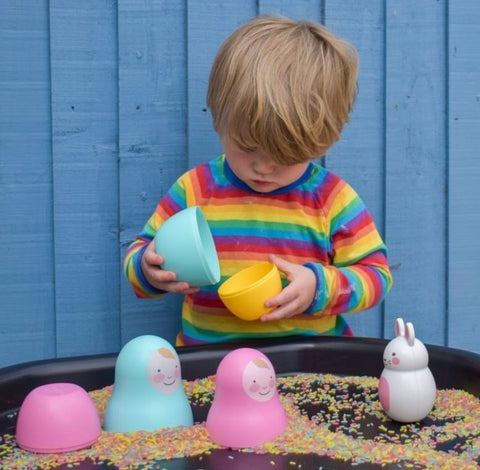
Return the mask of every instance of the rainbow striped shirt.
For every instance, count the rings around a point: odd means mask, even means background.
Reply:
[[[223,155],[187,172],[178,179],[159,203],[155,211],[128,250],[124,262],[124,270],[138,297],[154,298],[165,294],[148,283],[141,270],[141,256],[163,222],[177,211],[195,205],[201,208],[210,226],[220,261],[221,278],[218,284],[201,288],[200,292],[185,296],[182,311],[182,329],[177,338],[177,345],[186,345],[294,335],[353,335],[341,314],[368,309],[381,301],[391,287],[392,280],[386,257],[386,248],[367,209],[355,191],[345,181],[312,161],[303,175],[294,183],[270,193],[258,193],[252,190],[231,171]],[[317,291],[313,303],[305,313],[290,318],[272,322],[244,321],[231,314],[224,306],[217,294],[218,286],[233,274],[254,263],[267,260],[271,252],[289,261],[311,267],[317,278]]]

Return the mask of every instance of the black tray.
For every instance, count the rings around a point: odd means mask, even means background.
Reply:
[[[383,368],[383,351],[388,341],[374,338],[302,337],[301,338],[283,339],[180,348],[178,351],[182,366],[182,378],[190,380],[215,374],[219,362],[231,350],[244,346],[256,348],[268,356],[275,368],[277,375],[311,372],[329,373],[343,375],[362,375],[379,377]],[[108,354],[32,362],[0,369],[0,434],[15,434],[15,421],[4,419],[20,406],[27,394],[37,386],[53,382],[70,382],[78,384],[89,391],[99,389],[113,383],[116,354]],[[350,464],[314,454],[262,455],[247,453],[236,453],[232,460],[232,450],[216,450],[207,455],[196,457],[157,462],[159,469],[166,468],[170,470],[183,469],[222,470],[226,468],[283,469],[303,468],[308,469],[351,468]],[[480,355],[456,349],[427,345],[430,359],[429,365],[439,389],[451,388],[462,389],[480,398]],[[101,466],[88,461],[74,467],[80,470],[116,469],[110,465]],[[355,465],[355,469],[404,468],[398,463],[382,466],[364,463]],[[202,421],[205,417],[205,408],[198,414],[194,408],[195,421]]]

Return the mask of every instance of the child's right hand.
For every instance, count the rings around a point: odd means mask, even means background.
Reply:
[[[141,262],[142,272],[151,285],[162,291],[179,293],[184,295],[194,293],[199,291],[199,287],[191,287],[187,282],[181,281],[176,281],[176,273],[160,269],[164,261],[164,258],[156,253],[153,240],[149,244],[143,255]]]

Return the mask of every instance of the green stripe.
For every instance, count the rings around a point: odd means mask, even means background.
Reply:
[[[338,320],[335,326],[329,330],[320,333],[316,331],[312,330],[296,328],[295,329],[278,331],[252,333],[246,332],[236,333],[238,332],[223,331],[221,332],[204,329],[194,325],[183,318],[183,333],[187,336],[199,341],[214,342],[223,342],[227,340],[257,339],[262,338],[276,338],[287,337],[297,335],[306,336],[331,335],[338,335],[337,328]]]

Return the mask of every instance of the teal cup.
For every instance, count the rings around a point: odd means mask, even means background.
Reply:
[[[175,272],[177,276],[177,281],[186,281],[192,286],[203,286],[217,284],[220,279],[220,269],[218,257],[213,238],[207,221],[201,209],[195,205],[173,215],[162,224],[156,234],[154,240],[156,253],[162,256],[165,260],[162,269]]]

